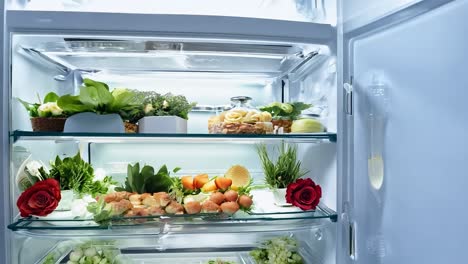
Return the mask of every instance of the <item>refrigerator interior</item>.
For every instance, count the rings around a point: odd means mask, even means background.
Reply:
[[[227,1],[205,0],[191,0],[185,1],[169,2],[162,0],[141,0],[136,4],[130,0],[116,0],[112,1],[106,0],[9,0],[7,7],[11,10],[57,11],[88,12],[136,13],[141,14],[170,14],[241,17],[296,21],[336,24],[336,1],[310,0],[249,0]]]
[[[83,35],[62,35],[14,34],[12,40],[11,130],[32,131],[27,112],[14,97],[33,102],[37,100],[36,92],[41,96],[52,90],[60,95],[77,92],[82,78],[90,78],[108,83],[111,88],[119,87],[185,95],[189,101],[197,102],[199,107],[189,114],[188,133],[207,133],[207,119],[216,113],[207,109],[229,105],[230,96],[245,95],[252,97],[254,107],[277,101],[301,101],[315,105],[305,113],[319,115],[328,132],[336,132],[337,106],[336,81],[336,57],[332,46],[299,43],[267,42],[209,39],[181,39]],[[263,172],[255,149],[255,142],[122,142],[111,142],[95,140],[91,146],[81,142],[53,140],[35,141],[21,140],[12,145],[13,172],[10,181],[12,216],[18,215],[14,203],[19,195],[14,179],[17,169],[27,155],[47,163],[56,156],[72,156],[78,152],[97,169],[103,169],[122,184],[126,174],[126,164],[136,162],[156,166],[167,164],[170,169],[177,166],[183,169],[174,175],[196,174],[203,172],[213,175],[222,174],[233,164],[241,164],[247,167],[252,175],[255,183],[263,183]],[[299,239],[311,263],[335,264],[336,225],[328,219],[317,220],[317,225],[307,227],[296,225],[306,231],[293,231],[294,227],[278,226],[255,233],[250,232],[263,229],[259,225],[231,231],[229,225],[223,229],[216,229],[216,234],[203,234],[203,230],[187,230],[196,233],[191,235],[206,239],[206,245],[195,244],[199,247],[215,249],[219,247],[230,248],[247,245],[254,246],[267,237],[292,234]],[[299,157],[311,178],[321,185],[323,194],[322,202],[335,211],[337,195],[337,172],[336,142],[297,143]],[[59,242],[67,239],[67,231],[55,239],[31,238],[15,235],[13,257],[19,263],[33,263],[45,255]],[[159,239],[146,241],[145,248],[191,248],[190,240],[186,240],[187,235],[170,234]],[[25,248],[35,248],[34,255],[27,257],[22,253]],[[117,239],[125,249],[129,246],[121,236],[108,238]],[[85,233],[81,236],[98,236],[99,233]],[[139,263],[154,263],[148,261],[144,255]],[[268,143],[270,149],[279,143]],[[218,241],[233,241],[224,244]]]

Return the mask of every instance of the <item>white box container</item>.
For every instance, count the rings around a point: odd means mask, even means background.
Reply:
[[[117,114],[113,114],[99,115],[95,113],[86,112],[73,115],[67,118],[65,123],[64,132],[71,132],[94,133],[125,133],[124,123],[121,117]]]
[[[184,119],[177,116],[147,116],[149,117],[144,117],[138,121],[138,133],[187,133],[187,120]]]

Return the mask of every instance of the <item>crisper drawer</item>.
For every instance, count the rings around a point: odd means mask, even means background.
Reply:
[[[121,250],[121,255],[117,256],[113,263],[132,264],[217,264],[253,264],[258,263],[250,252],[256,248],[251,247],[239,247],[241,248],[222,249],[218,248],[182,249],[176,249],[163,251],[153,250],[129,250],[125,249]],[[320,256],[315,255],[307,249],[303,247],[299,248],[297,253],[301,256],[304,264],[320,264],[324,263]],[[68,254],[64,255],[55,262],[47,262],[52,259],[47,257],[36,263],[40,264],[51,264],[53,263],[60,264],[81,263],[79,262],[72,262],[70,253],[74,252],[70,251]],[[110,262],[102,262],[106,263]]]
[[[284,257],[289,256],[297,261],[287,263],[324,264],[333,264],[335,253],[335,224],[331,224],[311,228],[307,230],[283,232],[254,232],[247,234],[205,234],[201,233],[195,234],[170,234],[148,238],[119,237],[114,239],[76,240],[69,240],[58,242],[42,259],[33,263],[39,264],[66,263],[66,264],[85,263],[91,259],[99,264],[103,263],[148,264],[182,263],[197,264],[219,264],[224,263],[249,264],[262,263],[261,260],[273,263],[286,263]],[[33,246],[29,240],[28,247]]]

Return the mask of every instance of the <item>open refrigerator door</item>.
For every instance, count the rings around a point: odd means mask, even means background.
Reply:
[[[347,135],[339,136],[344,142],[341,176],[342,195],[340,209],[342,224],[339,239],[345,249],[338,252],[338,263],[426,263],[459,262],[465,258],[462,246],[467,243],[467,232],[462,227],[466,218],[464,186],[468,183],[465,174],[465,158],[468,154],[468,142],[464,134],[467,129],[468,119],[465,103],[467,81],[465,80],[467,55],[466,48],[468,41],[466,34],[468,1],[383,1],[371,6],[364,5],[370,1],[342,1],[340,34],[343,45],[339,50],[343,74],[339,77],[343,86],[343,117],[339,123]],[[449,214],[436,213],[441,210]]]

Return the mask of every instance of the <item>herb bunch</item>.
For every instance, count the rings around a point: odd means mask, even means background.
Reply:
[[[154,92],[140,92],[144,97],[144,116],[177,116],[187,120],[188,118],[188,114],[191,110],[197,103],[189,103],[185,96],[181,95],[172,95],[170,92],[164,95]]]
[[[73,157],[67,157],[62,160],[58,155],[56,158],[49,173],[48,178],[55,178],[60,184],[60,190],[72,190],[79,195],[88,194],[95,196],[99,194],[107,193],[109,185],[114,184],[111,177],[107,176],[101,181],[94,181],[94,171],[91,165],[83,160],[81,158],[79,153]]]
[[[297,159],[297,146],[293,145],[287,145],[283,142],[278,148],[279,154],[275,162],[270,157],[265,144],[257,145],[257,152],[261,161],[265,177],[265,180],[268,185],[273,188],[285,188],[299,178],[307,174],[308,172],[301,169],[301,161]]]

